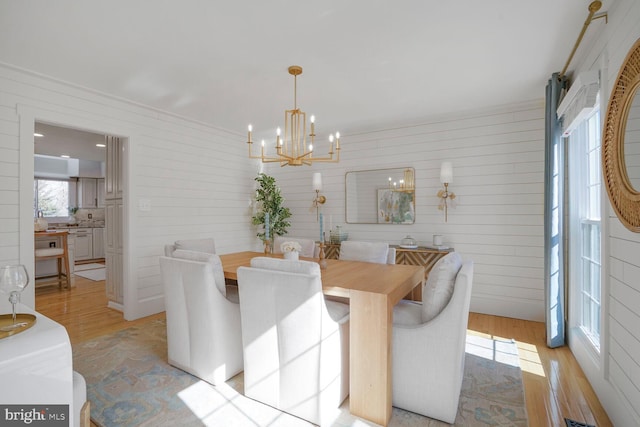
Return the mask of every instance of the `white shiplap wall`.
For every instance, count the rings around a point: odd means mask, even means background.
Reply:
[[[536,320],[543,320],[543,216],[544,166],[544,109],[543,100],[494,109],[444,116],[409,125],[342,136],[341,162],[337,164],[321,164],[310,167],[269,167],[266,171],[276,177],[287,203],[294,213],[290,234],[318,239],[319,231],[315,211],[309,209],[314,195],[311,185],[312,172],[321,171],[327,203],[323,208],[326,231],[332,225],[342,224],[352,240],[382,240],[396,245],[408,233],[422,244],[430,244],[433,234],[443,234],[445,244],[452,246],[465,257],[475,261],[474,286],[471,306],[473,311]],[[345,173],[349,171],[406,166],[416,169],[416,223],[411,225],[344,224]],[[449,210],[449,220],[445,224],[443,212],[437,209],[440,165],[443,160],[453,161],[454,181],[450,188],[457,196],[456,207]]]
[[[255,164],[246,159],[243,137],[75,86],[5,66],[0,66],[0,264],[23,262],[33,271],[32,185],[33,169],[33,120],[125,137],[127,149],[125,168],[125,224],[125,317],[131,319],[164,310],[158,260],[164,245],[178,239],[214,236],[220,253],[251,249],[255,244],[255,234],[251,228],[249,202],[252,195]],[[33,306],[35,288],[31,286],[24,291],[23,302]],[[151,211],[142,211],[137,208],[142,199],[150,201]],[[21,172],[26,182],[20,183]]]
[[[603,268],[605,276],[602,286],[602,308],[603,312],[601,350],[599,355],[590,350],[590,345],[580,338],[580,331],[572,332],[570,342],[571,348],[601,401],[614,425],[625,426],[640,425],[640,331],[640,234],[631,232],[625,228],[616,216],[604,192],[603,201],[606,205],[603,227]],[[584,60],[577,65],[574,75],[593,69],[600,69],[602,80],[602,118],[608,103],[611,89],[615,83],[620,67],[632,45],[640,38],[640,3],[636,0],[615,0],[608,12],[608,21],[594,43],[584,55]]]
[[[265,171],[275,175],[294,214],[291,235],[318,237],[318,227],[312,206],[311,173],[322,171],[327,202],[323,210],[334,226],[344,222],[344,174],[351,170],[411,166],[416,168],[417,223],[405,226],[344,224],[352,239],[383,240],[396,243],[408,233],[423,243],[430,242],[433,234],[444,234],[445,242],[476,262],[472,311],[541,320],[543,316],[543,231],[544,109],[541,101],[497,109],[432,118],[409,125],[389,126],[382,130],[343,135],[342,162],[302,168],[265,167]],[[254,231],[247,228],[256,164],[246,160],[241,137],[107,96],[0,65],[0,263],[25,262],[32,245],[31,231],[21,216],[20,204],[30,199],[21,192],[20,171],[33,153],[25,152],[20,136],[28,131],[19,120],[37,119],[127,137],[130,147],[128,202],[128,302],[136,302],[127,315],[131,318],[159,309],[159,286],[157,260],[163,245],[176,239],[214,235],[220,253],[256,247]],[[640,236],[625,229],[609,208],[607,244],[609,276],[605,287],[604,304],[607,309],[606,343],[602,370],[589,378],[615,425],[640,425],[637,403],[640,399]],[[604,51],[608,59],[608,84],[610,88],[628,49],[640,35],[640,3],[636,0],[615,0],[603,34],[595,42],[582,68],[590,69]],[[447,224],[438,208],[439,166],[442,160],[453,160],[455,179],[451,189],[460,196]],[[150,199],[153,210],[142,213],[135,208],[140,199]],[[25,289],[25,303],[33,303],[33,287]]]

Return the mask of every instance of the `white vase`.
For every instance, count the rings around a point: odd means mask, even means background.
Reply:
[[[283,253],[284,259],[296,261],[299,260],[299,253],[296,251],[292,251],[288,252],[285,252]]]
[[[42,231],[46,231],[48,228],[48,222],[42,217],[38,217],[34,219],[34,231],[38,231],[38,232]]]

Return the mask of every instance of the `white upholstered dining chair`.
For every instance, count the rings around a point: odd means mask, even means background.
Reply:
[[[165,245],[164,252],[166,257],[171,257],[174,251],[179,249],[186,250],[202,252],[212,254],[216,254],[215,245],[215,240],[212,238],[204,238],[200,239],[190,239],[178,240],[174,242],[174,244]]]
[[[239,267],[238,280],[244,354],[244,388],[246,396],[319,425],[326,424],[348,394],[349,388],[349,305],[324,300],[319,265],[308,261],[290,261],[272,258],[258,257],[251,260],[251,267]]]
[[[395,264],[396,253],[395,248],[390,248],[387,242],[368,242],[347,240],[341,242],[339,259],[342,260],[360,261],[385,264]]]
[[[277,254],[282,253],[281,244],[285,242],[294,241],[299,243],[302,249],[299,255],[304,257],[308,257],[312,258],[315,257],[316,248],[316,244],[314,240],[306,238],[301,238],[282,236],[276,236],[274,240],[273,253]]]
[[[160,257],[160,262],[166,309],[168,356],[169,363],[214,385],[220,384],[243,370],[242,342],[239,303],[226,297],[226,290],[222,265],[218,255],[178,249],[173,252],[173,257]]]
[[[392,402],[393,406],[453,424],[456,418],[464,370],[466,337],[473,276],[473,261],[463,262],[458,252],[452,252],[438,261],[431,271],[423,290],[423,302],[402,301],[394,307],[393,316],[392,347]]]

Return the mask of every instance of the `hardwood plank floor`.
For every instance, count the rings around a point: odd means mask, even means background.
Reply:
[[[568,346],[552,349],[546,346],[544,323],[474,313],[470,313],[468,329],[470,333],[480,334],[484,336],[512,339],[517,341],[525,391],[525,395],[530,426],[565,426],[565,418],[601,427],[612,426],[612,424],[580,367]]]
[[[565,426],[565,418],[602,427],[613,426],[581,369],[568,347],[549,349],[545,343],[544,323],[473,313],[469,317],[469,333],[490,337],[513,339],[517,341],[522,370],[530,426]],[[36,290],[36,310],[66,327],[72,344],[84,341],[122,329],[164,317],[164,312],[134,321],[125,321],[121,313],[107,307],[104,281],[93,281],[76,276],[76,287],[69,291],[61,291],[56,287],[41,288]]]

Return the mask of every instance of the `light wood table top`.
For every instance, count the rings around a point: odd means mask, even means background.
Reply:
[[[346,297],[350,299],[350,410],[352,414],[386,426],[391,416],[391,341],[393,306],[424,280],[425,271],[423,266],[409,265],[392,265],[327,259],[327,269],[321,270],[324,294]],[[225,278],[237,280],[237,269],[241,266],[249,266],[251,258],[265,256],[262,252],[246,252],[220,255],[223,267]],[[266,255],[270,257],[282,258],[282,255]],[[310,258],[300,258],[305,260],[318,261]]]
[[[416,280],[418,271],[424,275],[424,266],[379,264],[364,262],[327,259],[327,268],[321,271],[324,294],[348,297],[351,290],[356,290],[388,295],[397,303],[405,295],[419,282]],[[258,252],[247,251],[236,253],[220,255],[223,266],[224,274],[227,279],[237,280],[237,269],[241,266],[249,266],[252,258],[264,256],[276,258],[282,258],[282,254],[266,254]],[[300,257],[301,260],[317,262],[317,259]],[[391,282],[395,286],[390,286]]]

